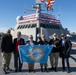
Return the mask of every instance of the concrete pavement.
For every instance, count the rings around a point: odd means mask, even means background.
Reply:
[[[63,72],[62,73],[62,69],[61,58],[59,58],[58,69],[57,67],[57,72],[51,71],[49,69],[49,72],[42,72],[40,71],[40,67],[39,63],[36,63],[35,66],[35,71],[37,72],[33,73],[34,72],[29,73],[28,70],[28,66],[27,65],[29,64],[25,63],[24,62],[23,67],[22,72],[19,72],[15,73],[14,70],[14,65],[13,55],[12,53],[12,57],[10,65],[10,68],[14,71],[12,71],[6,75],[76,75],[76,47],[73,47],[71,51],[71,55],[69,60],[70,62],[70,68],[71,72],[69,73],[65,72],[67,71]],[[0,53],[0,75],[4,75],[2,72],[1,62],[2,58],[1,55],[1,51]],[[49,59],[48,61],[48,68],[52,67],[50,65]]]

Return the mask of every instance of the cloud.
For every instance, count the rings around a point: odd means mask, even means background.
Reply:
[[[0,32],[4,32],[9,28],[6,27],[0,26]]]

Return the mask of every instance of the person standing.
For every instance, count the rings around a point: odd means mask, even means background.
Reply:
[[[43,45],[47,45],[48,44],[48,40],[47,42],[44,34],[43,36],[42,34],[41,39],[38,43],[38,44]],[[42,73],[43,71],[43,67],[45,67],[45,71],[47,71],[48,73],[47,67],[47,63],[43,63],[45,64],[40,64]]]
[[[68,74],[70,71],[69,60],[71,47],[72,45],[69,39],[66,38],[64,34],[61,34],[61,38],[60,42],[61,48],[61,52],[60,53],[62,54],[60,54],[62,58],[62,68],[64,73],[65,69],[65,59],[66,61],[67,66],[67,70]]]
[[[52,68],[49,69],[54,70],[55,70],[55,73],[57,71],[58,61],[59,54],[60,50],[59,47],[60,49],[59,39],[57,38],[57,34],[55,32],[53,35],[53,40],[52,38],[49,42],[49,45],[53,45],[54,46],[51,53],[50,54],[50,61]]]
[[[0,33],[0,51],[1,49],[1,37],[2,37]]]
[[[23,38],[21,38],[21,32],[17,32],[17,38],[14,39],[14,44],[13,42],[14,48],[14,62],[15,72],[16,72],[20,71],[21,73],[22,65],[22,64],[20,60],[18,48],[19,45],[25,45],[25,42]]]
[[[28,41],[26,41],[26,45],[30,45],[28,46],[32,45],[36,45],[36,43],[33,39],[33,37],[34,36],[30,35]],[[34,63],[30,63],[32,64],[28,64],[28,65],[29,72],[33,72],[31,71],[35,72],[34,67]]]
[[[7,71],[8,70],[12,71],[11,70],[9,67],[11,58],[11,54],[13,50],[12,37],[10,33],[12,32],[8,29],[5,35],[4,37],[3,35],[1,46],[2,54],[1,52],[2,56],[2,63],[3,73],[5,73],[6,75]]]

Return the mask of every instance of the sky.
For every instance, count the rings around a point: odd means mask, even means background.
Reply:
[[[24,9],[27,8],[32,8],[32,5],[35,5],[35,0],[0,0],[0,32],[4,32],[7,30],[5,29],[14,28],[15,27],[17,23],[16,20],[17,16],[23,16],[28,14],[35,13],[34,11],[28,11],[25,13],[24,14]],[[51,12],[53,11],[49,11],[49,13],[55,15],[56,18],[60,20],[62,25],[64,28],[68,28],[68,30],[72,32],[76,32],[76,0],[56,0],[54,4],[53,9],[55,11]],[[43,2],[42,5],[43,8],[45,8],[45,2]],[[60,14],[60,16],[57,15]]]

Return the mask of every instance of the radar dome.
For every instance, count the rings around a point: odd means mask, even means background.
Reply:
[[[23,20],[23,17],[22,16],[18,16],[16,19],[17,23],[18,22],[21,20]]]

